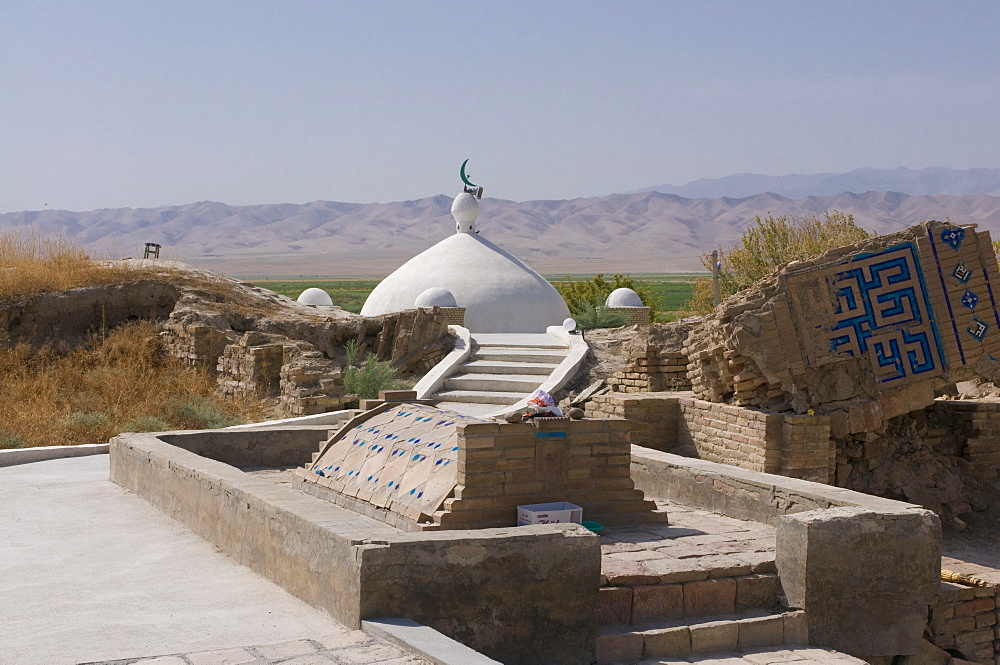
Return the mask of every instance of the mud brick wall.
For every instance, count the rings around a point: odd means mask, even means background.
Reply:
[[[675,442],[680,414],[680,407],[676,396],[666,396],[661,393],[605,393],[586,404],[587,417],[600,418],[625,419],[630,422],[630,440],[635,444],[662,450],[670,442]]]
[[[687,358],[677,349],[665,348],[656,344],[649,344],[631,351],[624,368],[609,379],[608,383],[613,391],[627,393],[662,391],[666,390],[675,391],[690,390],[691,382],[687,377]]]
[[[997,627],[1000,616],[996,604],[998,588],[994,586],[971,587],[942,581],[941,591],[929,614],[929,628],[932,642],[939,648],[959,653],[966,660],[983,663],[993,663],[1000,653],[1000,631]]]
[[[604,311],[615,314],[623,314],[627,317],[624,325],[628,326],[633,325],[646,325],[650,323],[650,307],[598,307],[598,311]]]
[[[697,399],[690,393],[661,393],[609,393],[595,397],[586,406],[587,417],[624,418],[631,422],[631,441],[636,445],[752,470],[821,482],[832,482],[836,467],[836,448],[830,434],[830,419],[824,416],[775,413]]]
[[[284,412],[295,416],[319,414],[344,408],[345,404],[354,401],[354,396],[345,395],[341,370],[317,350],[306,350],[293,346],[285,346],[280,374],[281,406]]]
[[[1000,477],[1000,402],[976,400],[936,400],[928,410],[927,418],[928,426],[925,441],[944,454],[959,456],[969,462],[972,468],[978,475],[990,479]]]
[[[445,500],[442,511],[435,513],[434,519],[439,528],[478,528],[515,525],[518,505],[566,501],[582,506],[584,519],[611,525],[666,520],[666,513],[654,513],[656,503],[645,499],[642,491],[636,489],[630,475],[631,451],[628,422],[620,420],[578,420],[541,418],[528,423],[472,423],[458,427],[458,475],[453,497]]]
[[[228,345],[218,359],[217,367],[218,377],[218,390],[228,396],[273,396],[278,394],[281,367],[283,363],[284,348],[281,344],[273,343],[270,337],[263,334],[250,332],[243,334],[237,343]]]
[[[445,325],[465,326],[464,320],[466,312],[466,308],[462,307],[442,307],[441,312],[444,317]]]
[[[199,323],[187,323],[176,319],[164,332],[165,347],[168,354],[179,359],[188,367],[208,369],[212,372],[216,371],[218,361],[225,348],[234,342],[237,336],[234,331],[224,331],[217,328]],[[171,314],[171,319],[175,319],[175,315]]]

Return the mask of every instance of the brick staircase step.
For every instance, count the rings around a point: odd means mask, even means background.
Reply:
[[[646,659],[728,651],[738,648],[753,647],[764,647],[807,644],[805,629],[805,613],[801,611],[769,612],[762,610],[748,610],[742,613],[698,618],[690,618],[653,624],[608,626],[601,629],[597,638],[597,662],[604,663],[633,662]]]
[[[780,586],[777,574],[750,574],[731,577],[709,578],[684,582],[602,586],[599,590],[596,611],[599,625],[639,624],[655,621],[723,614],[760,609],[771,610],[779,605]]]

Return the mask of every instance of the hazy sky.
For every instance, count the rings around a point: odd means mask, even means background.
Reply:
[[[995,2],[833,2],[659,1],[651,2],[434,2],[74,1],[0,0],[0,211],[162,206],[212,200],[236,205],[324,200],[365,202],[405,200],[460,191],[459,165],[469,157],[469,174],[490,196],[516,200],[573,198],[745,172],[773,174],[839,172],[861,167],[999,167],[1000,155],[1000,11]]]

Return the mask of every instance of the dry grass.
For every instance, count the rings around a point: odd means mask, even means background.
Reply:
[[[28,296],[51,291],[61,291],[80,287],[121,282],[130,279],[135,270],[122,262],[95,262],[80,248],[61,237],[39,237],[33,233],[7,232],[0,234],[0,300],[18,296]]]
[[[257,400],[232,403],[213,396],[214,380],[208,373],[192,371],[161,351],[154,323],[134,321],[74,350],[58,350],[48,347],[34,353],[27,345],[0,351],[0,385],[4,386],[4,399],[0,401],[0,448],[100,443],[123,431],[157,431],[167,429],[199,429],[225,426],[265,418],[265,404]]]

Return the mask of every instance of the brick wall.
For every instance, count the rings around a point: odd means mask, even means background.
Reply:
[[[615,314],[623,314],[627,317],[626,322],[622,325],[646,325],[650,323],[650,307],[599,307],[597,311],[604,311]]]
[[[959,456],[969,462],[976,473],[985,478],[1000,478],[1000,402],[977,400],[937,400],[927,411],[927,431],[923,439],[941,453]]]
[[[567,501],[583,507],[584,519],[595,520],[607,525],[666,520],[666,514],[653,512],[656,504],[636,489],[630,476],[631,448],[628,423],[620,420],[576,420],[543,418],[527,423],[472,423],[458,427],[458,475],[453,497],[445,500],[442,509],[433,516],[437,528],[478,528],[516,525],[516,506],[526,504]]]
[[[687,358],[677,349],[670,349],[658,344],[649,344],[641,348],[632,350],[623,369],[611,377],[608,381],[612,391],[628,393],[663,391],[673,391],[690,390],[691,383],[687,376]]]
[[[830,437],[829,417],[768,412],[756,409],[705,401],[694,397],[689,393],[609,393],[594,398],[587,405],[587,416],[628,419],[632,426],[632,442],[637,445],[752,470],[823,482],[832,482],[837,452]]]
[[[959,652],[964,659],[982,663],[993,663],[1000,651],[1000,630],[996,629],[1000,616],[996,604],[998,587],[994,586],[971,587],[942,581],[941,592],[930,609],[929,626],[932,642],[941,649]]]

